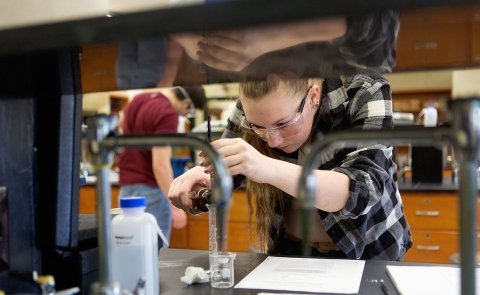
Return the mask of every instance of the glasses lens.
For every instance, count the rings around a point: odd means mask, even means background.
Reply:
[[[304,122],[304,118],[301,113],[297,113],[296,115],[288,125],[282,128],[277,129],[276,131],[278,131],[281,136],[285,138],[290,137],[299,133],[303,127]]]

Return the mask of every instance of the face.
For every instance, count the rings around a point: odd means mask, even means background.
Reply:
[[[182,100],[176,99],[175,100],[172,104],[173,106],[176,110],[179,115],[181,115],[185,116],[191,112],[191,108],[193,107],[193,103],[191,99],[189,98],[187,98]]]
[[[244,125],[247,124],[250,129],[267,142],[270,147],[279,149],[288,153],[293,152],[299,148],[309,139],[313,123],[313,119],[317,109],[312,107],[319,102],[320,97],[319,93],[320,89],[318,85],[314,85],[307,89],[299,93],[294,93],[288,86],[281,82],[275,90],[265,96],[258,98],[241,97],[245,115]]]

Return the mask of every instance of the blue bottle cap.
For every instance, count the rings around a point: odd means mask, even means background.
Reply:
[[[124,197],[120,198],[120,207],[123,208],[135,208],[146,207],[146,198],[143,196],[134,196],[132,197]]]

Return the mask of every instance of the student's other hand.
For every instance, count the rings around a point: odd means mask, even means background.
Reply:
[[[183,210],[174,206],[171,206],[172,210],[172,227],[175,229],[180,229],[184,228],[187,224],[188,219],[187,216],[186,212]]]

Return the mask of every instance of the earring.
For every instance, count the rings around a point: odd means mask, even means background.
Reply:
[[[319,107],[319,102],[315,103],[312,107],[312,109],[315,109]]]

